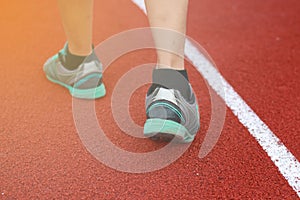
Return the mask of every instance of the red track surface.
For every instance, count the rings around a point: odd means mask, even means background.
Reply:
[[[8,3],[1,2],[0,35],[1,40],[0,81],[0,198],[7,199],[214,199],[298,199],[296,194],[255,140],[239,122],[237,118],[228,110],[222,135],[213,151],[203,159],[198,159],[198,153],[210,121],[210,99],[204,80],[192,66],[188,66],[191,81],[200,100],[201,120],[201,129],[195,141],[181,158],[166,168],[155,172],[144,174],[131,174],[119,172],[109,168],[102,164],[86,151],[79,138],[75,128],[72,113],[72,99],[66,90],[48,82],[42,71],[42,66],[45,60],[62,46],[65,40],[55,2],[33,0],[27,1],[12,0]],[[298,159],[300,159],[299,136],[300,119],[299,92],[300,36],[300,2],[295,0],[247,1],[232,0],[228,1],[191,0],[190,6],[188,34],[202,44],[209,52],[217,64],[222,74],[250,106],[284,143]],[[161,146],[147,140],[135,139],[125,136],[114,123],[110,109],[110,98],[115,84],[119,77],[135,65],[154,61],[153,52],[142,51],[119,58],[104,74],[108,93],[106,97],[96,101],[97,114],[103,128],[115,144],[125,149],[138,152],[152,150]],[[143,13],[129,0],[96,1],[95,26],[95,45],[112,35],[131,28],[147,26],[147,20]],[[144,121],[143,106],[145,86],[133,95],[130,108],[133,119],[141,126]]]

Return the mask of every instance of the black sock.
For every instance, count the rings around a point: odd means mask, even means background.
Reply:
[[[153,72],[153,82],[148,91],[148,95],[152,93],[157,87],[161,87],[170,89],[174,89],[179,90],[182,95],[188,100],[191,94],[189,83],[188,75],[186,70],[182,70],[164,69],[154,69]]]
[[[84,60],[85,60],[87,56],[81,56],[75,55],[70,52],[68,48],[66,48],[66,53],[62,56],[64,56],[64,59],[62,59],[62,63],[65,68],[70,70],[74,70],[78,68],[80,64],[82,64]]]
[[[189,82],[187,71],[188,70],[175,70],[178,72]]]

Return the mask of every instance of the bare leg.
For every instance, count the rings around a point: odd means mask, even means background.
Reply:
[[[186,32],[186,25],[188,4],[188,0],[145,0],[148,16],[149,22],[151,27],[157,27],[165,29],[172,29],[162,37],[162,36],[160,31],[153,31],[153,35],[156,46],[163,46],[159,43],[165,43],[167,39],[170,45],[170,49],[175,51],[177,53],[173,53],[162,50],[157,49],[157,56],[158,68],[172,68],[178,70],[184,70],[184,52],[185,40],[184,36]]]
[[[92,33],[93,11],[93,0],[58,0],[58,4],[62,19],[63,26],[67,37],[69,50],[73,54],[83,56],[89,55],[92,51]]]
[[[147,119],[144,126],[144,135],[149,136],[154,140],[161,140],[168,141],[172,140],[187,143],[192,142],[200,126],[196,99],[189,83],[187,73],[184,69],[184,53],[188,0],[145,0],[152,33],[157,51],[157,69],[153,69],[152,80],[152,84],[148,91],[146,99],[146,111]]]

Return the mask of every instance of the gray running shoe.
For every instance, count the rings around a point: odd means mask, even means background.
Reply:
[[[73,97],[81,98],[86,99],[94,99],[102,97],[106,94],[105,86],[102,82],[102,65],[94,52],[86,58],[82,64],[78,68],[74,70],[69,70],[64,67],[62,63],[66,51],[67,45],[55,55],[51,58],[46,61],[43,68],[47,78],[52,82],[56,83],[68,89]]]
[[[147,118],[146,122],[144,126],[144,135],[154,140],[160,140],[169,141],[175,138],[176,142],[188,143],[192,142],[194,138],[200,127],[200,120],[197,101],[190,85],[191,93],[189,99],[185,99],[178,90],[168,89],[161,87],[156,88],[153,92],[146,97],[146,112]]]

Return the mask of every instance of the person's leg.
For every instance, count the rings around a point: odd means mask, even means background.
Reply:
[[[187,73],[184,67],[184,53],[187,13],[188,0],[145,0],[150,25],[152,28],[152,33],[157,51],[157,66],[153,73],[153,82],[147,93],[146,102],[146,111],[147,119],[144,128],[144,135],[156,140],[169,140],[175,137],[181,142],[192,142],[200,126],[199,121],[199,117],[197,101],[189,83]]]
[[[44,66],[44,72],[49,80],[62,86],[67,88],[73,97],[88,99],[93,99],[101,97],[105,95],[105,88],[102,82],[102,65],[92,48],[92,32],[93,10],[93,0],[58,0],[59,9],[61,14],[63,24],[67,38],[67,45],[53,57],[47,60]]]
[[[93,0],[58,0],[58,4],[62,20],[62,22],[67,38],[69,50],[71,53],[80,56],[86,56],[90,54],[92,50],[92,34],[93,12]]]
[[[167,39],[169,44],[171,45],[167,47],[170,51],[175,51],[176,53],[169,52],[157,49],[157,59],[158,68],[172,68],[178,70],[184,69],[184,58],[183,60],[184,51],[186,27],[188,0],[145,0],[149,22],[151,27],[156,27],[164,29],[170,29],[170,31],[153,31],[153,37],[157,46],[163,46],[159,43],[164,43]]]

